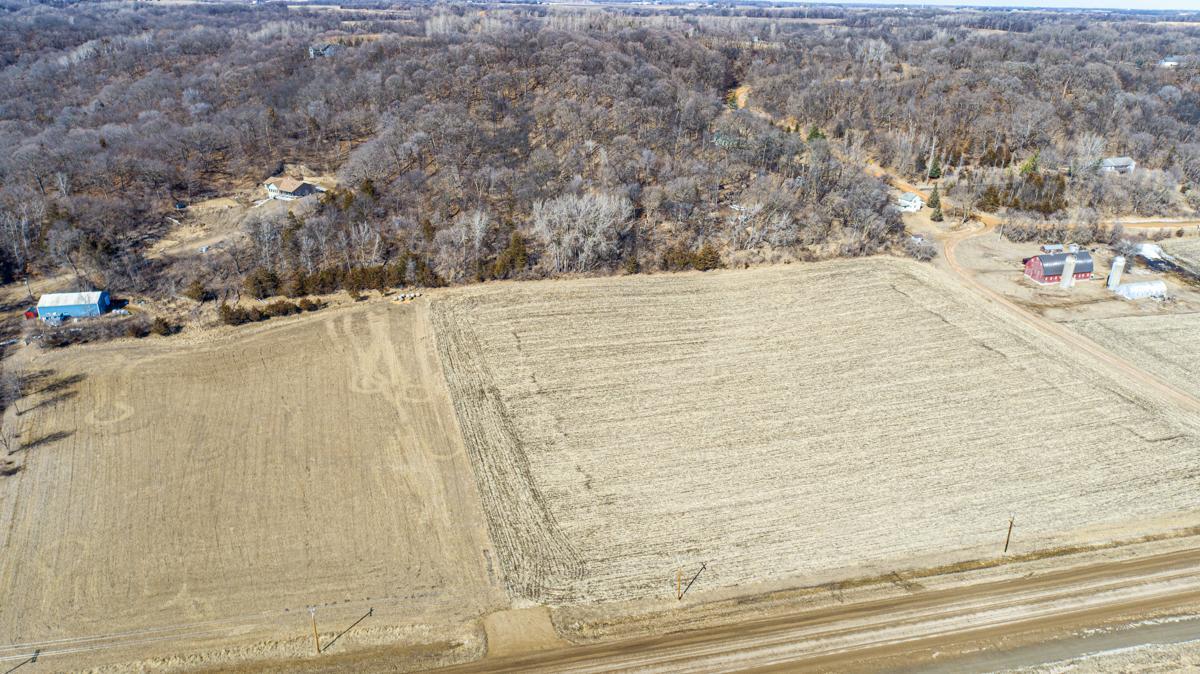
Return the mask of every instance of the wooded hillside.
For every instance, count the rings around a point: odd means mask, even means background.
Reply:
[[[950,196],[988,208],[1033,211],[1041,217],[1089,220],[1122,213],[1161,214],[1194,208],[1200,171],[1200,71],[1193,59],[1171,69],[1156,67],[1163,55],[1200,55],[1200,27],[1153,24],[1169,15],[848,10],[836,8],[567,9],[538,6],[374,5],[351,9],[265,5],[34,4],[7,2],[0,22],[0,273],[4,280],[70,269],[83,282],[125,292],[172,293],[197,280],[218,290],[255,275],[255,295],[401,282],[437,284],[522,276],[709,267],[731,261],[869,254],[897,246],[904,229],[885,184],[863,171],[872,160],[909,179],[943,173]],[[302,164],[338,177],[339,187],[280,212],[247,215],[241,248],[198,265],[145,253],[168,228],[172,205],[251,189],[287,164]],[[1109,154],[1129,154],[1142,168],[1133,176],[1101,176],[1096,163]],[[738,110],[731,93],[741,85],[752,90],[749,106]],[[329,56],[312,57],[310,46],[337,44]]]

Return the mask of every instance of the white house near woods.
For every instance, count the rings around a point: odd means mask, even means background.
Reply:
[[[284,177],[268,180],[265,185],[269,198],[281,200],[294,200],[325,190],[315,185],[291,178]]]
[[[1135,160],[1129,157],[1110,157],[1101,161],[1099,170],[1103,173],[1128,174],[1135,170],[1137,165]]]
[[[901,212],[919,212],[924,206],[924,200],[918,195],[910,193],[902,193],[897,200],[897,206]]]
[[[1158,66],[1162,68],[1176,68],[1180,65],[1181,61],[1180,57],[1176,56],[1166,56],[1158,62]]]
[[[342,46],[337,44],[327,43],[319,43],[310,46],[308,49],[309,57],[313,58],[332,57],[342,50]]]

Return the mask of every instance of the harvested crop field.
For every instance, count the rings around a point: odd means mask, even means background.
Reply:
[[[1159,242],[1164,251],[1173,257],[1179,265],[1195,273],[1200,273],[1200,238],[1182,238],[1180,239],[1166,239]]]
[[[476,487],[447,395],[424,306],[379,303],[243,328],[194,346],[181,341],[148,339],[37,355],[52,390],[28,395],[26,414],[19,416],[27,457],[23,472],[0,480],[0,665],[14,664],[40,645],[46,666],[64,669],[66,653],[81,653],[80,665],[103,663],[108,648],[125,648],[140,659],[160,652],[186,653],[190,642],[208,639],[222,650],[233,644],[259,644],[270,658],[307,657],[313,650],[307,605],[316,605],[323,642],[328,642],[372,607],[375,612],[336,644],[341,649],[365,643],[452,642],[462,638],[452,625],[471,633],[477,617],[508,604],[501,584],[488,573],[490,548]]]
[[[510,591],[537,601],[560,603],[672,597],[676,570],[708,564],[697,591],[765,581],[888,571],[920,564],[999,554],[1010,513],[1017,515],[1014,552],[1066,541],[1093,540],[1197,519],[1199,441],[1194,421],[1163,412],[1034,331],[1009,320],[928,267],[888,258],[745,271],[494,285],[456,290],[433,303],[433,320],[448,381]]]
[[[1072,322],[1071,327],[1144,370],[1194,396],[1200,396],[1200,339],[1200,314],[1192,313],[1187,314],[1177,313],[1160,315],[1135,316]]]

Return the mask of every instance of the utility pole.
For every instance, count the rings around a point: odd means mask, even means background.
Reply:
[[[679,594],[680,601],[682,598],[706,568],[708,563],[704,562],[701,566],[698,572],[693,577],[689,582],[686,587],[683,587]]]
[[[320,648],[319,639],[315,617],[315,607],[310,606],[309,608],[310,616],[312,620],[314,643],[316,650],[316,654],[319,655],[321,651]]]
[[[1014,523],[1014,517],[1010,516],[1010,522],[1009,520],[1008,530],[1004,547],[1004,553],[1006,554],[1008,550]]]
[[[682,570],[677,568],[677,581],[676,588],[677,600],[681,600],[682,595],[681,586],[682,588],[681,579]]]

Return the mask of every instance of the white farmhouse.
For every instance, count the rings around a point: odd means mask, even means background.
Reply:
[[[1133,173],[1137,165],[1135,160],[1129,157],[1110,157],[1101,161],[1099,169],[1102,173],[1123,175]]]
[[[910,193],[902,193],[897,200],[897,207],[902,212],[919,212],[924,206],[924,201],[919,195]]]

